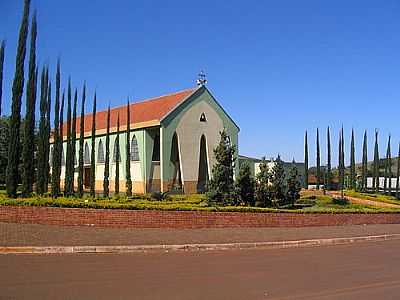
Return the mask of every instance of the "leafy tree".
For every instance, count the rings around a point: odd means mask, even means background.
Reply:
[[[73,166],[73,162],[71,165],[71,160],[73,161],[72,148],[71,136],[71,127],[72,123],[71,114],[71,96],[72,98],[71,89],[71,80],[69,77],[68,81],[67,100],[67,140],[66,159],[65,170],[66,168],[65,175],[65,195],[67,196],[71,196],[72,194],[73,174],[73,170],[71,170],[71,166]]]
[[[79,199],[83,197],[83,185],[84,157],[83,159],[84,151],[84,125],[85,111],[86,89],[86,84],[84,84],[83,89],[81,106],[80,127],[79,147],[78,174],[78,189],[77,191]]]
[[[15,68],[15,72],[12,89],[12,99],[10,125],[10,129],[8,149],[7,178],[6,187],[8,196],[15,198],[17,195],[17,189],[19,176],[18,169],[18,165],[20,157],[20,135],[21,113],[21,102],[24,84],[24,65],[26,53],[26,45],[28,30],[28,24],[30,4],[30,0],[25,0],[24,5],[23,16],[20,28]]]
[[[92,146],[91,149],[91,162],[90,183],[90,193],[91,197],[95,197],[95,150],[95,146],[96,116],[96,104],[97,100],[96,93],[95,91],[94,98],[93,106],[92,119],[91,144]]]
[[[3,74],[4,59],[5,47],[5,42],[3,39],[0,46],[0,115],[1,117],[2,107],[2,92]]]
[[[24,123],[24,135],[22,153],[23,166],[22,187],[22,193],[25,197],[32,193],[33,189],[34,175],[34,169],[35,135],[34,131],[35,127],[35,116],[36,94],[36,42],[37,32],[36,13],[34,13],[32,20],[29,66],[29,76],[27,84],[26,99],[26,113]]]
[[[368,170],[367,166],[368,164],[367,145],[367,133],[366,131],[364,132],[363,145],[362,166],[362,191],[366,191],[367,187],[367,176]]]
[[[356,187],[356,178],[355,153],[355,147],[354,134],[354,130],[352,129],[351,137],[350,164],[350,185],[351,189],[355,189]]]
[[[328,126],[327,131],[327,163],[326,182],[326,186],[329,191],[331,189],[332,181],[332,176],[331,157],[331,148],[330,133],[330,129]]]
[[[235,149],[233,145],[231,145],[227,134],[224,128],[224,130],[220,132],[220,141],[218,145],[214,150],[216,161],[212,169],[212,178],[209,182],[208,187],[207,197],[209,202],[212,203],[225,204],[223,205],[229,204],[233,201],[234,195],[234,186],[233,173],[235,160],[234,156],[235,152]]]
[[[307,130],[305,133],[305,147],[304,156],[305,154],[304,163],[305,167],[304,174],[304,178],[305,178],[304,182],[305,182],[304,186],[307,190],[308,188],[308,145]]]
[[[263,156],[261,163],[259,165],[260,172],[256,175],[256,187],[255,191],[256,205],[259,206],[264,207],[268,207],[272,206],[271,191],[271,189],[269,183],[270,177],[269,170],[267,162]]]
[[[295,164],[294,160],[293,159],[293,163],[288,174],[287,185],[287,191],[286,198],[287,204],[289,204],[293,206],[296,201],[300,198],[301,184],[299,178],[298,170]]]
[[[52,171],[52,196],[56,198],[60,195],[60,178],[61,174],[62,144],[62,135],[61,130],[62,123],[60,123],[60,83],[61,79],[60,70],[60,62],[58,59],[57,63],[56,80],[56,93],[54,111],[54,129],[53,148]]]
[[[45,194],[46,176],[46,148],[47,124],[46,117],[48,105],[47,106],[47,101],[48,91],[47,93],[48,85],[48,81],[46,69],[44,66],[41,73],[41,85],[40,108],[39,136],[38,148],[37,171],[37,177],[36,190],[39,195]]]
[[[106,146],[105,165],[104,172],[103,189],[103,193],[104,197],[108,198],[109,196],[109,170],[110,146],[110,135],[109,137],[110,129],[110,106],[108,107],[107,118],[107,123],[106,142]]]
[[[270,179],[273,199],[275,206],[278,206],[284,204],[286,193],[286,188],[285,172],[283,162],[280,157],[279,154],[277,158],[274,162],[274,165],[273,165]]]
[[[115,147],[116,155],[115,153],[116,159],[116,163],[115,180],[114,185],[115,183],[115,194],[118,195],[119,193],[119,172],[120,154],[119,136],[120,124],[119,115],[118,113],[117,120],[117,133],[115,141]]]
[[[375,142],[374,153],[373,172],[373,188],[377,194],[379,191],[379,157],[378,138],[378,132],[376,129],[375,134]]]
[[[236,180],[236,192],[240,201],[244,204],[247,205],[254,206],[255,204],[255,182],[253,177],[252,176],[249,164],[245,163],[240,166],[239,174]]]
[[[316,186],[317,190],[319,190],[321,181],[321,174],[320,157],[320,152],[319,135],[319,130],[317,127],[317,132],[316,145],[317,149],[316,153],[317,157],[316,162],[317,168],[317,172],[316,176],[317,182]]]
[[[126,193],[127,197],[132,196],[132,190],[131,169],[131,159],[130,138],[130,105],[129,100],[128,98],[127,109],[127,119],[126,140]]]

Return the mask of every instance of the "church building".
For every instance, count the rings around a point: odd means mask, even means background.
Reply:
[[[225,128],[231,142],[236,148],[235,156],[238,154],[238,138],[239,128],[203,83],[196,87],[130,104],[130,162],[133,193],[147,193],[155,191],[173,191],[187,193],[195,193],[204,191],[206,182],[211,176],[212,166],[216,163],[213,151],[220,139],[220,132]],[[85,115],[84,126],[84,187],[89,189],[90,181],[90,168],[91,148],[95,146],[95,186],[96,192],[101,192],[103,188],[106,146],[107,110],[96,113],[95,145],[91,144],[92,114]],[[110,191],[113,192],[117,158],[119,162],[120,191],[125,192],[126,166],[126,154],[127,105],[111,108],[110,131]],[[64,134],[61,177],[63,183],[65,175],[66,135],[66,124],[64,124]],[[80,117],[76,121],[76,156],[79,151]],[[76,162],[75,167],[75,186],[77,182],[78,171]],[[117,123],[118,115],[120,120],[120,128],[117,132]],[[119,158],[116,140],[119,134]],[[239,170],[237,163],[235,173]]]

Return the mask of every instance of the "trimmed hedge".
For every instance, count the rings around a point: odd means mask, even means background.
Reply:
[[[315,201],[315,205],[311,207],[307,205],[303,208],[298,207],[281,209],[273,208],[265,208],[241,206],[208,206],[203,195],[187,195],[172,196],[166,200],[161,201],[153,200],[147,196],[138,195],[128,198],[124,197],[107,199],[86,198],[82,199],[74,198],[60,198],[54,199],[47,197],[42,197],[10,199],[0,194],[0,205],[7,206],[33,206],[50,207],[73,208],[112,209],[145,210],[187,211],[231,212],[247,212],[270,213],[329,213],[333,214],[342,213],[400,213],[400,208],[380,208],[357,205],[334,205],[331,198],[327,197],[323,197],[323,201],[318,195],[315,200],[307,198],[300,200],[300,203],[309,203],[313,200]]]

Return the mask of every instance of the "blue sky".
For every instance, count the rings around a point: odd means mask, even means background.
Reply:
[[[346,133],[346,147],[349,143],[351,127],[356,130],[357,160],[360,160],[363,130],[368,130],[370,143],[369,156],[372,160],[373,130],[378,127],[380,134],[380,153],[384,154],[387,136],[391,132],[394,152],[400,139],[399,114],[400,86],[400,1],[315,1],[308,0],[300,1],[152,1],[146,0],[86,1],[72,0],[66,1],[32,0],[32,7],[38,10],[38,64],[49,63],[53,76],[57,57],[61,57],[64,86],[68,75],[72,76],[73,85],[81,89],[84,79],[88,85],[90,106],[94,89],[98,92],[100,110],[109,104],[114,105],[124,104],[128,95],[136,100],[159,95],[194,86],[199,70],[204,69],[208,78],[208,87],[240,127],[240,153],[256,157],[281,155],[285,160],[303,160],[303,145],[304,131],[309,130],[310,163],[314,164],[315,132],[317,127],[321,128],[322,161],[325,161],[325,132],[328,125],[332,128],[333,157],[336,162],[337,134],[343,123]],[[10,112],[11,84],[14,71],[16,44],[23,0],[1,0],[0,5],[0,37],[7,40],[3,102],[5,113]]]

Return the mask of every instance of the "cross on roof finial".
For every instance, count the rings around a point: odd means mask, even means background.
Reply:
[[[198,75],[197,84],[199,86],[203,86],[207,83],[206,76],[203,70],[202,69]]]

